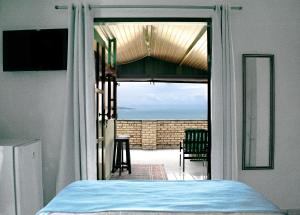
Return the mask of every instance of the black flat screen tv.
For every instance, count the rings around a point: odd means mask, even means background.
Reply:
[[[23,30],[3,31],[3,71],[31,71],[54,70],[67,70],[67,57],[68,35],[68,29],[44,29],[42,30]]]

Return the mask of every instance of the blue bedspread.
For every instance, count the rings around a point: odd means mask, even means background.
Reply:
[[[172,211],[177,212],[195,212],[199,211],[208,212],[279,212],[279,208],[266,199],[259,193],[255,191],[250,187],[240,182],[218,180],[206,181],[122,181],[110,180],[108,181],[78,181],[69,185],[64,189],[44,208],[38,213],[45,212],[71,212],[75,213],[113,211],[149,211],[168,212]]]

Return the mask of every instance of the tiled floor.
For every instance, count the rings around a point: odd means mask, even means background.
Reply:
[[[201,180],[206,179],[207,164],[200,161],[195,161],[185,160],[185,172],[183,173],[182,169],[179,165],[179,149],[165,149],[163,150],[131,150],[131,164],[164,164],[167,175],[169,180]]]

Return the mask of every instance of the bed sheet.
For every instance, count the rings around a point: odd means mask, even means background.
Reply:
[[[246,212],[245,213],[237,212],[226,213],[218,212],[195,212],[191,213],[183,212],[139,212],[133,211],[125,212],[119,211],[121,212],[109,212],[89,213],[45,213],[41,215],[284,215],[284,213],[276,212],[267,213],[269,212],[256,212],[252,213]]]
[[[259,193],[247,185],[240,182],[219,180],[198,181],[121,181],[111,180],[113,181],[80,181],[72,183],[64,189],[44,208],[37,215],[62,215],[66,214],[87,215],[125,215],[130,214],[141,215],[148,214],[146,215],[193,214],[248,214],[280,214],[279,208]]]

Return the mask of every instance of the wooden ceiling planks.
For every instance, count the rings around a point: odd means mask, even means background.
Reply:
[[[194,68],[203,70],[207,70],[207,31],[201,35],[200,39],[197,37],[201,31],[206,30],[206,23],[176,23],[171,22],[165,23],[156,22],[144,23],[133,22],[129,23],[122,23],[108,23],[95,26],[95,30],[103,37],[107,40],[113,38],[113,37],[117,39],[117,64],[125,64],[139,60],[147,56],[149,56],[177,64],[180,64]]]

